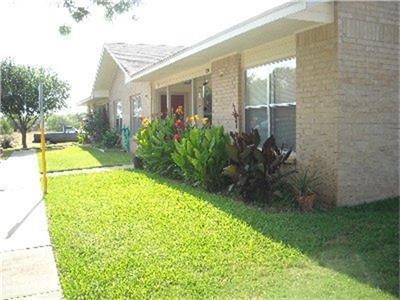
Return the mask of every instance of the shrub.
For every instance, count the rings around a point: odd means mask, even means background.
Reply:
[[[317,188],[320,184],[320,182],[316,172],[310,173],[309,169],[305,169],[305,170],[297,172],[294,176],[291,176],[289,183],[292,188],[297,196],[306,196],[312,194],[314,194]]]
[[[260,137],[257,130],[253,129],[251,133],[231,133],[233,143],[226,146],[230,161],[230,165],[224,168],[223,174],[227,175],[232,179],[234,183],[232,187],[236,188],[245,200],[250,201],[258,198],[270,200],[276,188],[284,177],[295,171],[289,171],[285,173],[280,173],[280,168],[290,155],[291,151],[284,151],[278,148],[275,142],[275,138],[272,136],[265,141],[261,149],[258,148],[260,141]]]
[[[103,135],[101,139],[101,145],[104,147],[109,148],[113,148],[120,145],[121,136],[120,135],[117,130],[112,129],[108,129]]]
[[[0,118],[0,135],[7,135],[13,133],[14,129],[14,127],[13,127],[8,119],[3,117],[4,118]]]
[[[175,178],[178,174],[176,165],[173,161],[171,155],[175,150],[174,140],[175,130],[175,117],[167,117],[164,119],[156,119],[150,122],[144,119],[142,128],[139,131],[137,135],[138,148],[135,154],[142,159],[144,168],[150,171],[164,175],[169,175]]]
[[[12,148],[13,146],[14,139],[13,138],[11,135],[2,135],[4,136],[0,137],[0,147],[5,149],[9,148]]]
[[[85,144],[89,142],[89,138],[87,133],[84,132],[80,132],[77,137],[79,145],[80,144]]]
[[[93,142],[100,143],[104,134],[106,133],[106,131],[110,129],[107,115],[105,111],[101,110],[97,111],[98,110],[91,112],[88,113],[85,122],[84,120],[83,130],[88,136],[90,141]]]
[[[176,139],[175,144],[176,149],[172,156],[173,160],[183,173],[185,180],[200,186],[208,190],[217,190],[223,187],[226,182],[226,178],[220,175],[223,169],[227,164],[228,160],[226,146],[229,142],[229,136],[225,134],[222,126],[216,127],[192,128],[182,136],[181,140]]]

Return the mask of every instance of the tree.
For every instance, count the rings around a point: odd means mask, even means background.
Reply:
[[[53,114],[48,116],[46,120],[46,129],[50,131],[62,131],[64,126],[71,126],[77,129],[81,127],[83,121],[84,115],[83,113],[76,113],[78,114],[59,115]]]
[[[63,0],[63,7],[67,9],[69,13],[75,22],[79,23],[85,19],[91,14],[91,10],[95,7],[102,7],[105,12],[105,18],[108,20],[112,20],[115,15],[119,15],[128,12],[135,6],[139,4],[140,0],[84,0],[86,1],[78,0]],[[71,31],[71,27],[67,25],[59,26],[60,33],[64,35],[68,35]]]
[[[57,75],[53,72],[40,67],[34,67],[15,64],[12,60],[6,59],[0,63],[1,79],[1,104],[0,109],[2,114],[6,116],[12,123],[15,128],[20,131],[22,138],[22,144],[23,148],[27,148],[26,138],[26,134],[37,121],[39,117],[38,86],[41,81],[43,84],[44,98],[44,111],[46,115],[56,111],[66,106],[65,102],[69,95],[69,84],[59,79]]]

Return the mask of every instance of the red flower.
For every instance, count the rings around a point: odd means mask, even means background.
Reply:
[[[175,126],[177,129],[183,129],[185,126],[183,121],[179,119],[177,121],[176,119]]]
[[[176,141],[180,141],[181,140],[181,136],[179,134],[175,134],[174,136],[174,140]]]

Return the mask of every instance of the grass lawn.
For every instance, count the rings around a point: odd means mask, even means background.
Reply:
[[[69,144],[66,146],[62,144],[58,145],[52,145],[47,149],[46,153],[47,171],[50,172],[68,170],[89,168],[105,166],[110,166],[130,164],[131,162],[131,154],[117,150],[107,150],[103,152],[95,148],[89,147],[83,147]],[[38,156],[41,162],[41,154],[39,151]]]
[[[323,213],[302,214],[294,212],[282,213],[267,213],[231,199],[209,194],[184,185],[133,171],[112,171],[104,173],[75,175],[49,178],[49,192],[46,199],[49,217],[49,225],[64,294],[67,299],[218,298],[284,298],[323,299],[330,298],[353,299],[387,299],[396,297],[398,288],[398,198],[355,208],[343,208]]]

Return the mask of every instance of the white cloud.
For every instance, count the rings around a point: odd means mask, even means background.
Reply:
[[[58,7],[59,1],[49,0],[0,0],[0,59],[7,57],[13,57],[17,63],[48,66],[58,73],[60,77],[68,81],[72,85],[71,97],[68,102],[70,107],[68,111],[77,111],[76,103],[89,95],[94,78],[102,45],[106,42],[122,42],[179,45],[190,45],[246,19],[285,2],[284,0],[251,0],[243,1],[221,0],[143,0],[140,6],[133,10],[138,20],[132,21],[129,15],[119,17],[113,22],[105,22],[100,10],[96,10],[94,15],[83,23],[73,25],[72,34],[65,38],[58,33],[58,26],[66,22],[72,23],[69,17],[63,8]]]

